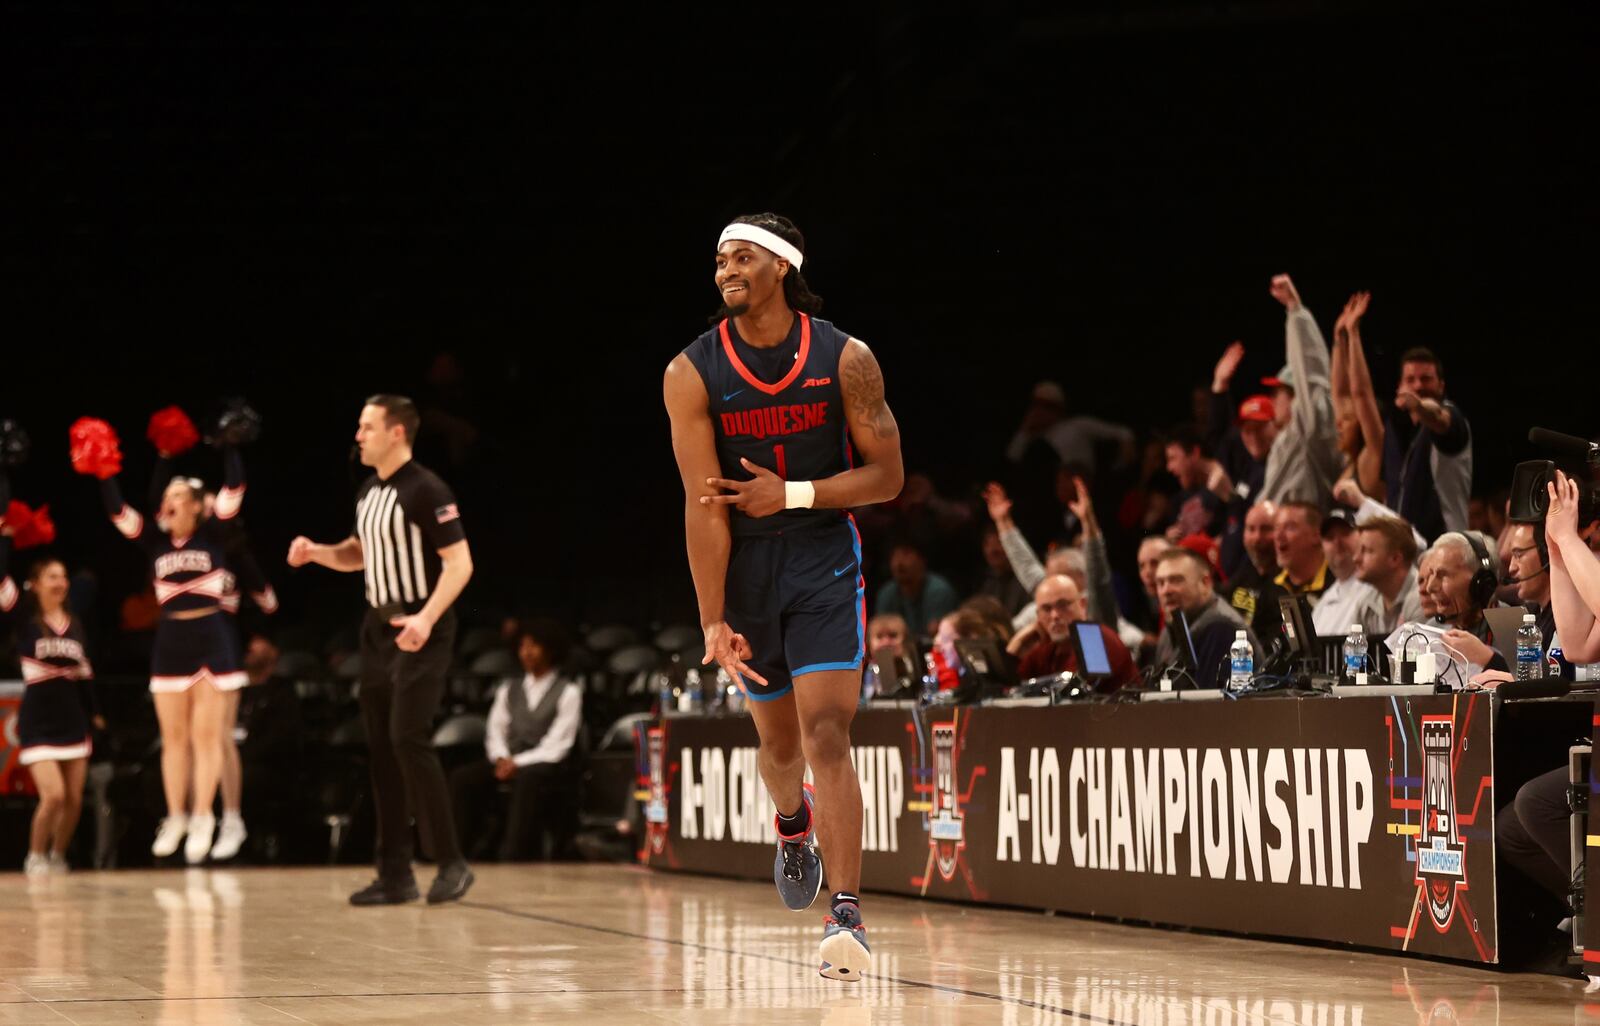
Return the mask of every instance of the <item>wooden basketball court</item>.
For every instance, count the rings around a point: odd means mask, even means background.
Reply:
[[[1267,943],[869,895],[864,904],[877,961],[871,978],[857,986],[822,980],[815,971],[822,910],[795,915],[782,909],[769,886],[608,866],[480,866],[477,885],[463,905],[353,910],[344,897],[370,875],[353,868],[111,872],[29,880],[20,874],[0,875],[0,1024],[296,1024],[485,1023],[886,1024],[1091,1023],[1100,1026],[1377,1026],[1394,1023],[1570,1024],[1595,1022],[1600,1010],[1581,982],[1299,945]]]

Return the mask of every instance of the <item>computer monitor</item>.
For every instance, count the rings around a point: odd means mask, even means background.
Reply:
[[[1297,661],[1321,658],[1319,639],[1315,632],[1308,602],[1304,596],[1284,594],[1278,597],[1282,628],[1291,658]]]
[[[968,677],[977,684],[985,695],[993,695],[1017,683],[1017,677],[998,640],[991,638],[958,639],[955,643],[957,655]]]
[[[1180,688],[1189,686],[1200,687],[1207,687],[1209,682],[1201,679],[1199,662],[1186,614],[1181,609],[1174,613],[1169,621],[1166,629],[1176,655],[1175,667],[1186,672],[1188,676],[1187,680],[1175,677],[1173,681],[1174,686]]]
[[[1072,624],[1074,644],[1077,652],[1080,676],[1094,680],[1110,677],[1113,673],[1101,626],[1097,621],[1079,621]]]

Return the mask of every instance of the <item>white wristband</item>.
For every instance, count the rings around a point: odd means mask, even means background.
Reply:
[[[815,491],[813,483],[809,481],[800,481],[796,482],[785,482],[785,509],[811,508],[815,500]]]

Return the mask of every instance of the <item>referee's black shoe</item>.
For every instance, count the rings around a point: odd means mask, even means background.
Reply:
[[[459,899],[464,896],[475,880],[474,875],[465,861],[456,861],[440,869],[427,895],[427,903],[438,904]]]
[[[379,877],[366,887],[350,895],[349,902],[355,906],[370,906],[402,904],[419,899],[419,893],[414,877],[409,875],[398,879]]]

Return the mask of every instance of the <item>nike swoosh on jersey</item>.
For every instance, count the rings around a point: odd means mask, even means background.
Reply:
[[[745,389],[742,388],[733,392],[723,395],[723,401],[728,401],[742,393]]]
[[[856,565],[853,561],[851,564],[847,564],[844,568],[834,570],[833,573],[835,577],[841,576],[850,570]]]

